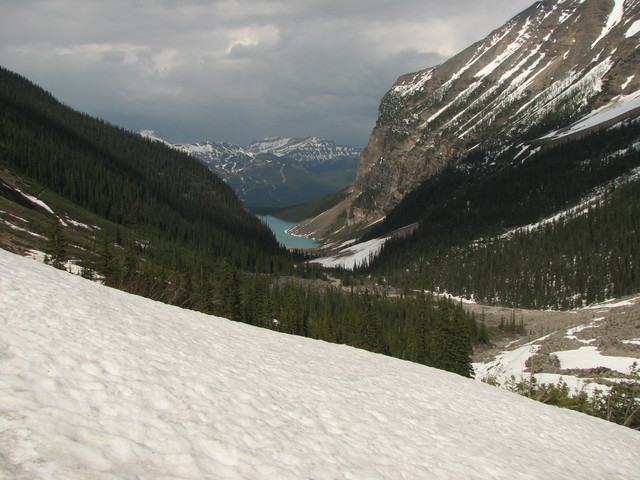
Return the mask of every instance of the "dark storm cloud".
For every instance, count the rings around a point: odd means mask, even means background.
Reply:
[[[162,130],[173,141],[224,140],[243,144],[266,135],[317,135],[347,144],[364,144],[376,119],[379,100],[399,75],[437,64],[477,40],[532,3],[528,0],[441,1],[429,0],[216,0],[108,0],[87,2],[82,0],[4,0],[0,8],[0,64],[37,82],[70,106],[133,130],[146,128]]]

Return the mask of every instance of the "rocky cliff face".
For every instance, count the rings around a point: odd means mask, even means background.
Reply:
[[[640,36],[640,0],[552,0],[538,2],[480,41],[441,65],[402,76],[382,99],[377,123],[363,152],[346,211],[346,225],[356,229],[380,219],[410,191],[447,164],[463,162],[469,153],[478,152],[490,163],[493,153],[521,145],[524,152],[532,141],[580,119],[598,107],[630,98],[640,90],[640,58],[638,51]]]

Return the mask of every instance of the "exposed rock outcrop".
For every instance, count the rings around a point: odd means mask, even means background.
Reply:
[[[352,230],[362,228],[380,219],[423,181],[446,165],[463,163],[471,153],[479,152],[474,162],[491,162],[494,154],[519,145],[526,149],[529,142],[579,119],[595,109],[622,97],[636,94],[640,89],[640,58],[638,54],[640,23],[640,2],[636,0],[551,0],[538,2],[486,37],[441,65],[402,76],[382,99],[377,123],[361,156],[357,177],[351,186],[351,194],[341,222],[334,208],[332,220],[333,231],[348,226]]]

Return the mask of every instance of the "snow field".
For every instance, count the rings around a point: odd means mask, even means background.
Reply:
[[[317,263],[327,268],[342,268],[348,270],[353,270],[356,268],[367,265],[371,259],[375,257],[380,251],[382,247],[389,237],[384,237],[359,243],[340,250],[340,252],[334,255],[311,260],[310,263]]]
[[[609,368],[623,374],[629,374],[634,363],[640,362],[639,358],[603,355],[595,346],[589,345],[596,339],[579,339],[576,334],[597,326],[607,317],[598,317],[593,319],[587,324],[580,325],[567,329],[563,337],[582,343],[586,346],[576,349],[552,352],[559,360],[561,369],[574,369],[585,370],[601,367]],[[527,380],[531,374],[527,371],[526,362],[540,351],[542,342],[553,334],[549,334],[512,350],[505,351],[498,355],[491,361],[484,363],[474,363],[475,376],[477,380],[493,380],[498,384],[504,386],[513,381]],[[607,391],[611,388],[602,384],[594,383],[593,378],[563,374],[547,373],[538,373],[533,375],[539,383],[551,384],[566,383],[572,393],[585,391],[592,396],[596,390]],[[583,310],[597,310],[597,313],[604,313],[613,308],[634,305],[639,301],[640,297],[633,297],[625,300],[613,300],[583,308]],[[636,339],[620,341],[623,343],[636,344]],[[610,381],[620,381],[620,378],[605,378]]]
[[[581,414],[552,407],[456,375],[356,349],[268,331],[132,296],[0,250],[0,479],[165,479],[298,478],[561,479],[569,478],[628,479],[640,471],[640,433]]]
[[[569,127],[558,131],[552,132],[539,139],[558,139],[593,127],[639,108],[640,108],[640,90],[631,94],[617,97],[604,106],[592,111],[582,119],[576,122]]]
[[[524,376],[529,376],[526,372],[526,362],[539,351],[541,345],[539,343],[548,337],[548,335],[535,340],[515,349],[506,351],[496,356],[494,360],[486,363],[473,363],[476,380],[487,380],[491,379],[501,386],[514,379],[518,382]]]
[[[604,367],[624,374],[628,374],[633,363],[638,362],[637,358],[630,357],[612,356],[602,355],[595,346],[585,346],[575,350],[571,350],[554,352],[551,354],[557,356],[563,369],[582,369],[596,367]]]

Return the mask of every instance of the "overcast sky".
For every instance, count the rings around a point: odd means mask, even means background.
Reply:
[[[375,122],[380,99],[400,75],[435,65],[480,39],[535,1],[531,0],[0,0],[0,64],[34,81],[69,106],[131,130],[155,129],[176,143],[204,140],[227,141],[242,145],[266,136],[319,136],[344,144],[364,146]]]

